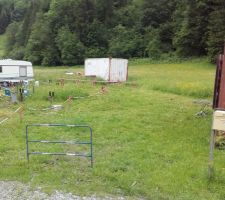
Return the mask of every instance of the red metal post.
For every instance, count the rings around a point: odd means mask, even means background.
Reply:
[[[220,93],[220,89],[221,77],[223,62],[223,56],[224,55],[220,54],[217,60],[217,66],[215,78],[214,89],[213,107],[214,109],[218,108],[218,105]]]
[[[222,63],[221,62],[222,67],[221,72],[221,77],[219,91],[218,107],[220,109],[225,109],[225,57],[224,54],[222,59],[221,57]],[[224,53],[225,55],[225,52]]]

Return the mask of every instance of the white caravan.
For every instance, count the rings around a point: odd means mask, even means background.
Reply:
[[[19,82],[23,80],[28,80],[26,81],[33,80],[33,77],[34,79],[32,63],[30,62],[18,60],[5,59],[7,60],[0,60],[0,82]]]

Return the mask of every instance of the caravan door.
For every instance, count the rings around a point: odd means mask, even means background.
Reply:
[[[21,77],[26,77],[27,75],[27,67],[25,66],[20,66],[19,71],[20,78]]]

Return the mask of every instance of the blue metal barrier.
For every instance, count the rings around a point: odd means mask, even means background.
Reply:
[[[84,125],[66,124],[32,124],[26,126],[26,149],[27,159],[29,163],[29,155],[33,154],[36,155],[63,155],[67,156],[84,157],[89,157],[91,160],[91,167],[93,167],[93,149],[92,132],[92,128],[89,126]],[[66,141],[58,140],[60,141],[46,140],[30,140],[28,135],[29,127],[70,127],[81,128],[85,128],[89,129],[90,135],[90,140],[88,141],[74,142],[76,141]],[[80,145],[90,145],[90,152],[88,153],[61,153],[57,152],[53,153],[45,152],[30,152],[29,149],[29,143],[52,143],[57,144],[55,143],[61,144]]]

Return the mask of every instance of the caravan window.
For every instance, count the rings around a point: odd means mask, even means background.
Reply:
[[[2,66],[0,66],[0,73],[2,73]]]
[[[27,75],[27,66],[20,66],[19,69],[19,73],[20,77],[26,77]]]

